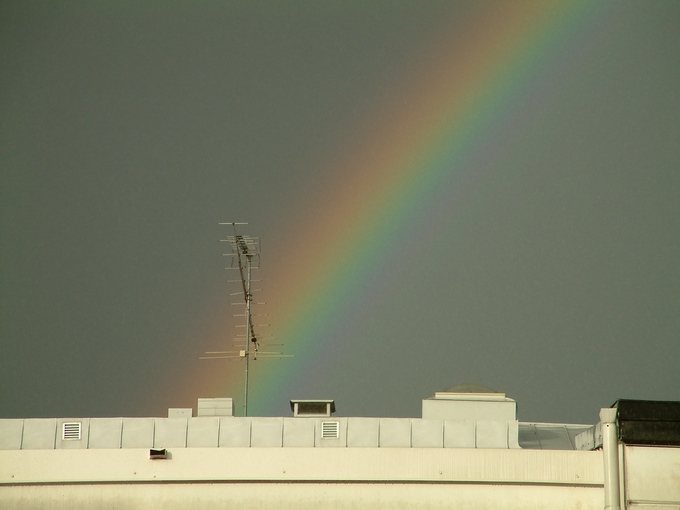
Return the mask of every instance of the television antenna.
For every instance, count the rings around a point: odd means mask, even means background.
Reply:
[[[227,270],[238,270],[240,279],[226,281],[230,283],[241,283],[241,290],[230,294],[230,296],[243,296],[245,302],[231,303],[231,305],[240,306],[245,305],[244,314],[234,314],[235,317],[245,317],[245,324],[235,326],[245,329],[245,333],[237,334],[234,339],[234,346],[240,348],[236,350],[226,351],[207,351],[200,359],[214,359],[245,360],[245,383],[244,416],[248,416],[249,367],[251,355],[254,361],[258,359],[278,359],[291,356],[280,352],[264,351],[260,350],[260,345],[281,345],[283,344],[260,343],[261,338],[273,338],[271,334],[255,335],[255,327],[270,326],[266,324],[254,325],[253,316],[266,315],[266,314],[252,314],[253,293],[263,289],[252,289],[252,283],[261,281],[252,279],[252,270],[260,268],[260,238],[239,234],[236,226],[249,225],[246,223],[228,222],[219,225],[231,225],[233,229],[233,235],[219,241],[229,243],[232,252],[222,254],[231,258],[231,263]]]

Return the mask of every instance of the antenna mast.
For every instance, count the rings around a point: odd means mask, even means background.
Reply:
[[[240,223],[232,222],[218,224],[223,225],[231,225],[235,234],[219,241],[230,243],[231,252],[222,255],[231,257],[231,266],[225,269],[239,269],[240,280],[226,280],[230,282],[241,282],[242,291],[229,294],[232,296],[243,295],[245,306],[245,313],[234,316],[244,316],[246,324],[240,327],[245,327],[246,331],[244,335],[236,335],[235,344],[245,348],[238,351],[210,351],[198,359],[223,359],[238,360],[245,359],[245,375],[244,416],[248,416],[249,368],[251,353],[251,343],[253,350],[253,360],[272,358],[293,357],[279,352],[264,352],[259,350],[260,344],[255,332],[255,326],[253,322],[252,305],[253,292],[261,290],[252,288],[252,282],[257,280],[252,280],[252,269],[259,269],[260,259],[260,239],[237,233],[237,225],[248,225],[248,223]],[[241,305],[244,303],[232,303],[232,305]],[[268,326],[266,323],[258,326]]]

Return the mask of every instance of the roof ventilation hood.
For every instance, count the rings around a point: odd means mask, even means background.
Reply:
[[[330,417],[335,411],[335,404],[334,400],[291,400],[290,405],[295,417]]]

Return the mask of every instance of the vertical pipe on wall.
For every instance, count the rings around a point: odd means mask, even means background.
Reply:
[[[600,410],[600,419],[602,427],[603,460],[604,466],[604,488],[605,510],[620,510],[619,456],[617,424],[616,425],[617,412],[617,408],[604,408]]]

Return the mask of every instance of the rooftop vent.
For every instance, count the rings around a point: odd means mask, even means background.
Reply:
[[[321,425],[321,439],[335,439],[339,438],[339,429],[340,423],[337,421],[324,421]]]
[[[62,440],[81,440],[82,436],[82,422],[64,422],[62,426]]]
[[[329,417],[336,411],[334,400],[291,400],[290,405],[295,417]]]

